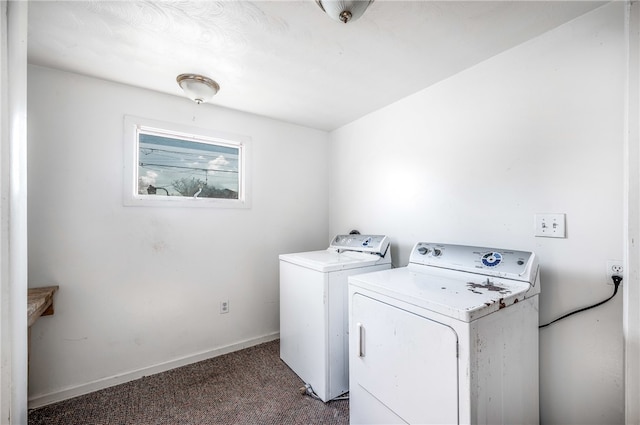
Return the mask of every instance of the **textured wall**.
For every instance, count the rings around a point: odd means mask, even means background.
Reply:
[[[279,331],[278,253],[325,248],[328,242],[327,133],[209,105],[197,105],[187,99],[32,66],[29,70],[29,286],[59,285],[54,316],[43,318],[32,328],[31,349],[30,397],[46,402],[175,365],[228,346],[275,337]],[[123,115],[132,115],[252,137],[252,207],[248,209],[123,207]],[[231,311],[221,316],[219,303],[228,299]]]
[[[612,3],[333,132],[331,156],[330,231],[346,228],[391,235],[395,265],[406,265],[411,247],[417,240],[532,250],[539,254],[541,269],[540,323],[546,323],[567,311],[607,298],[613,290],[605,276],[606,260],[623,258],[623,162],[626,65],[625,60],[624,3]],[[540,331],[541,423],[606,424],[623,423],[623,354],[621,316],[621,294],[613,302]],[[534,238],[533,214],[547,212],[567,213],[567,239]]]

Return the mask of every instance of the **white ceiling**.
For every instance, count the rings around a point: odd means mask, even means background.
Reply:
[[[184,96],[174,79],[180,73],[199,73],[216,80],[222,88],[210,103],[323,130],[332,130],[428,86],[600,6],[605,2],[559,1],[410,1],[376,0],[358,21],[342,24],[329,19],[313,0],[281,1],[79,1],[31,1],[29,5],[28,55],[30,63],[69,71],[176,95]]]

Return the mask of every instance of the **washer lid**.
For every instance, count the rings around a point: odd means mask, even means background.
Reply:
[[[526,282],[495,277],[461,271],[422,266],[423,271],[418,272],[406,267],[350,276],[348,280],[350,287],[361,287],[422,308],[466,322],[470,322],[521,301],[530,296],[537,294],[538,290]]]
[[[296,253],[286,254],[279,255],[280,260],[321,272],[327,272],[365,267],[376,265],[388,264],[391,262],[389,253],[384,257],[375,254],[352,251],[346,251],[340,252],[334,249],[330,248],[325,250]]]

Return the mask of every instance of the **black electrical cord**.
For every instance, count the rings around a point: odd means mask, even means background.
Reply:
[[[310,384],[305,384],[305,386],[300,388],[300,393],[304,395],[308,395],[318,400],[322,400],[313,390]],[[327,403],[333,401],[345,400],[349,400],[349,394],[348,392],[340,396],[327,401]]]
[[[620,276],[612,275],[611,277],[614,283],[614,291],[612,295],[608,298],[600,302],[590,306],[582,308],[578,310],[571,312],[544,325],[540,325],[539,328],[543,328],[548,326],[558,321],[568,317],[575,314],[591,309],[601,305],[609,301],[616,295],[620,285],[622,281],[622,277]]]

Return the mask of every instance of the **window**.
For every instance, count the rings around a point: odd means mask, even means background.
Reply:
[[[159,122],[141,118],[127,116],[124,123],[125,137],[125,191],[124,200],[126,205],[220,207],[233,208],[249,208],[247,164],[249,139],[243,136],[229,135],[207,130]]]

